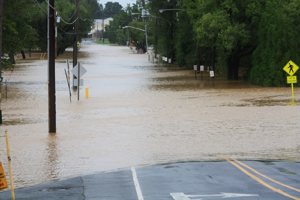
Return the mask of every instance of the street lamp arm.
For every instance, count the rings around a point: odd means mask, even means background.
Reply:
[[[146,30],[138,28],[131,26],[126,26],[121,28],[131,28],[136,29],[142,31],[146,32],[144,31]]]
[[[172,11],[176,10],[180,11],[184,11],[188,12],[186,10],[182,9],[160,9],[159,12],[161,13],[165,11]]]
[[[159,17],[151,15],[147,15],[147,17],[150,16],[151,17],[158,18],[164,20],[170,24],[171,26],[171,22],[161,17]]]

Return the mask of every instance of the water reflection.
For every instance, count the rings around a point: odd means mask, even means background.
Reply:
[[[60,165],[59,161],[58,150],[58,138],[56,134],[57,133],[49,133],[48,137],[47,138],[47,147],[44,154],[46,158],[45,163],[45,170],[44,170],[48,179],[51,180],[56,180],[59,176]]]

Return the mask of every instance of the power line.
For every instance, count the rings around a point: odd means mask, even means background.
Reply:
[[[59,15],[62,21],[66,24],[70,25],[75,23],[78,19],[78,17],[71,23],[66,22],[61,16],[58,11],[57,14],[58,15]],[[50,7],[55,10],[56,10],[56,8],[50,5],[48,1],[46,0],[45,0]],[[79,4],[75,10],[75,14],[76,12],[79,7]],[[73,16],[70,18],[71,19]]]
[[[67,20],[70,20],[76,13],[76,12],[79,8],[80,3],[79,3],[76,9],[75,10],[75,11],[72,16]]]
[[[62,17],[60,19],[66,24],[70,25],[75,23],[78,19],[80,17],[78,17],[71,23],[66,22]],[[59,13],[58,14],[60,17]]]
[[[46,14],[48,13],[41,7],[41,5],[36,1],[38,0],[31,0],[38,6],[39,6],[42,11]]]

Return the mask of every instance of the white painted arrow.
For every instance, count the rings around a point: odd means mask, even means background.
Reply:
[[[260,196],[257,194],[247,194],[231,193],[223,193],[219,194],[203,195],[187,195],[183,193],[170,193],[174,200],[192,200],[188,197],[194,198],[201,197],[214,197],[231,198],[239,197],[256,196]],[[192,199],[195,200],[201,200],[199,199]]]

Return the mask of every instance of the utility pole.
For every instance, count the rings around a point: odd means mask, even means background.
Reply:
[[[49,31],[49,71],[48,92],[48,106],[49,112],[48,110],[49,118],[48,116],[49,133],[56,133],[56,101],[55,80],[55,21],[54,23],[55,16],[54,18],[55,13],[54,6],[54,1],[56,0],[50,0],[49,3]]]
[[[77,64],[77,59],[78,49],[77,45],[78,39],[78,24],[79,20],[76,20],[75,25],[75,36],[73,46],[73,69]],[[77,87],[78,86],[74,86],[74,82],[77,77],[73,75],[73,89],[76,89]],[[79,9],[76,10],[76,14],[75,18],[78,19],[79,15]],[[79,4],[79,0],[76,0],[76,8],[78,8]],[[78,88],[79,90],[79,85]]]
[[[57,12],[55,8],[54,13],[55,13],[54,16],[54,20],[55,26],[54,24],[55,28],[55,59],[57,59],[57,20],[56,22],[57,18]]]
[[[158,21],[156,16],[156,24],[155,22],[156,29],[155,42],[156,45],[155,46],[156,48],[155,53],[155,57],[156,59],[156,55],[158,52],[158,35],[157,37],[158,33],[157,34],[158,30],[157,29]]]
[[[104,46],[104,19],[103,10],[103,6],[102,8],[102,35],[103,39],[102,37],[103,43]]]
[[[175,58],[174,59],[175,55],[174,57],[173,42],[174,44],[173,37],[173,26],[172,22],[173,18],[172,20],[172,13],[174,12],[170,11],[170,16],[171,26],[170,24],[171,28],[170,26],[171,32],[170,38],[171,44],[170,43],[171,51],[171,64],[173,64],[173,62]]]
[[[3,25],[2,21],[3,15],[3,0],[0,0],[0,124],[2,124],[2,116],[1,101],[1,89],[2,81],[1,70],[2,68],[1,63],[2,47],[2,33]]]

